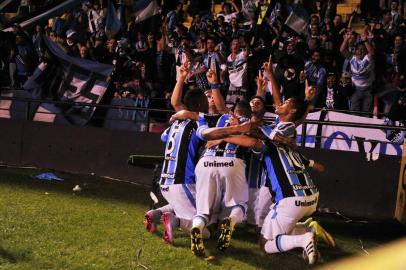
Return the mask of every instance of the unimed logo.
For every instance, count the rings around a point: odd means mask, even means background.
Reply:
[[[227,162],[218,162],[214,161],[210,162],[211,161],[205,161],[204,163],[204,167],[234,167],[234,163],[233,161]]]

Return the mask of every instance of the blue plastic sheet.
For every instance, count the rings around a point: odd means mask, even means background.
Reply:
[[[45,173],[43,173],[36,176],[34,178],[39,180],[54,181],[64,181],[62,180],[64,179],[60,178],[54,174],[49,172]]]

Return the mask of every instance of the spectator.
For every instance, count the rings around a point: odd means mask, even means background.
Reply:
[[[167,27],[168,31],[173,31],[176,25],[178,25],[184,22],[185,18],[185,15],[183,11],[183,6],[180,2],[176,5],[176,9],[169,12],[166,17],[164,24],[168,26]]]
[[[344,36],[343,42],[342,43],[340,47],[340,51],[345,60],[344,59],[342,70],[343,72],[350,71],[350,61],[353,57],[355,52],[355,46],[357,39],[357,33],[351,31],[347,31]]]
[[[223,2],[222,5],[222,12],[216,15],[224,17],[224,21],[227,23],[230,23],[233,18],[237,18],[237,17],[240,12],[240,10],[238,6],[236,5],[235,0],[233,0],[229,2]],[[234,9],[234,12],[231,10]]]
[[[391,24],[397,27],[400,25],[401,19],[401,15],[399,11],[399,1],[395,0],[392,0],[390,6],[391,20],[392,18]]]
[[[102,19],[98,12],[93,8],[92,4],[88,1],[86,2],[85,3],[83,9],[86,13],[88,20],[88,32],[92,40],[95,37],[96,33],[100,31],[102,22]]]
[[[234,107],[238,102],[243,100],[247,100],[247,60],[249,52],[248,48],[240,52],[239,38],[234,38],[231,43],[231,53],[227,59],[227,69],[230,83],[227,94],[226,99],[227,106]]]
[[[346,87],[351,85],[351,82],[346,82],[344,77],[338,86],[336,83],[336,75],[333,73],[329,73],[327,76],[327,81],[326,85],[322,90],[320,95],[316,99],[316,107],[324,107],[328,109],[345,110],[349,110],[349,98],[352,94],[352,93],[349,87]]]
[[[323,66],[322,57],[322,53],[321,51],[317,49],[313,51],[311,56],[311,60],[310,60],[306,62],[304,68],[307,81],[308,80],[310,84],[316,85],[316,97],[320,95],[323,87],[325,83],[326,75],[326,70]]]
[[[66,44],[68,56],[69,55],[73,57],[80,57],[79,47],[77,41],[78,41],[78,37],[76,32],[75,31],[70,29],[66,33]]]
[[[89,54],[89,50],[87,46],[81,46],[80,49],[80,57],[81,59],[92,60]]]
[[[352,79],[352,82],[355,88],[355,91],[351,98],[351,110],[357,111],[372,112],[373,103],[372,88],[372,84],[374,80],[374,49],[371,43],[370,43],[373,37],[371,32],[366,29],[361,36],[361,42],[356,45],[355,54],[352,58],[350,62]]]
[[[295,97],[304,98],[304,87],[303,83],[305,78],[303,70],[304,64],[302,59],[296,52],[296,40],[290,39],[285,46],[285,52],[278,62],[275,73],[278,82],[281,86],[283,90],[283,96],[285,100],[291,97]]]
[[[26,35],[21,32],[17,32],[15,41],[16,43],[16,50],[12,52],[12,58],[15,64],[16,68],[16,72],[12,75],[15,83],[14,88],[21,88],[27,79],[32,73],[36,67],[38,62],[36,54],[31,42],[31,41],[26,39]]]

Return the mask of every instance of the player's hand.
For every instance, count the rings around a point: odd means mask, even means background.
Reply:
[[[315,97],[316,93],[316,86],[312,85],[309,85],[307,78],[305,81],[305,94],[306,98],[308,101],[312,101]]]
[[[216,74],[213,70],[209,69],[206,74],[207,79],[210,84],[217,84],[217,78]]]
[[[207,149],[218,145],[222,143],[224,141],[221,139],[217,140],[211,140],[206,143],[205,148]]]
[[[306,75],[304,71],[302,70],[299,75],[299,79],[302,83],[306,78]]]
[[[351,31],[347,31],[344,36],[344,40],[348,41],[351,37],[352,34]]]
[[[190,71],[189,69],[189,65],[190,65],[189,61],[187,61],[180,67],[179,72],[179,79],[181,79],[185,80],[188,75],[189,71]]]
[[[262,72],[261,69],[258,72],[258,76],[256,78],[257,89],[259,90],[263,90],[267,86],[267,82],[268,82]]]
[[[324,165],[321,164],[317,162],[314,162],[312,169],[312,170],[317,172],[322,173],[326,170],[325,169]]]
[[[181,110],[172,115],[169,121],[171,124],[177,120],[183,120],[187,119],[186,116],[186,112],[188,111],[184,110]]]

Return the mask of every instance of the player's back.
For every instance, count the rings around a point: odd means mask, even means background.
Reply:
[[[203,156],[220,157],[227,157],[244,159],[247,151],[247,149],[243,147],[241,147],[235,144],[224,142],[221,143],[215,146],[208,148],[204,151]],[[216,123],[215,127],[226,127],[230,125],[230,121],[231,115],[229,114],[222,114],[218,119]]]
[[[199,148],[203,146],[203,141],[196,136],[196,130],[198,125],[195,121],[189,120],[181,121],[177,120],[162,134],[161,139],[166,143],[165,148],[164,160],[160,182],[162,184],[190,184],[195,183],[195,176],[194,169],[199,157]]]
[[[284,198],[288,197],[309,196],[318,192],[318,191],[311,178],[307,168],[308,168],[310,161],[298,152],[284,145],[282,145],[269,141],[265,141],[266,149],[264,155],[264,167],[266,171],[267,180],[270,182],[275,200],[278,201]]]

